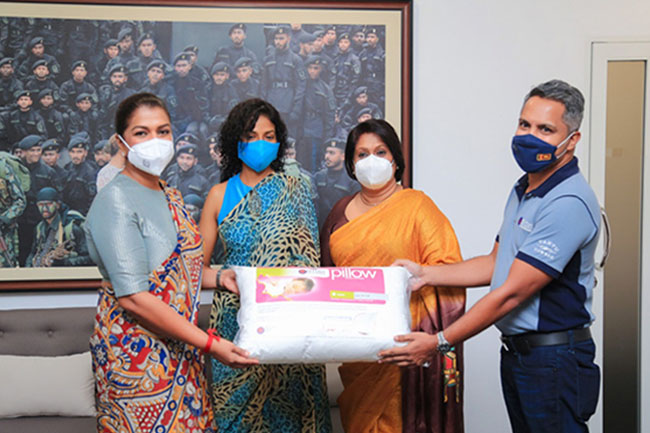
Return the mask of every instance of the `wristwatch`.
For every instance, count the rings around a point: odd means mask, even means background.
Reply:
[[[445,354],[450,351],[451,351],[452,347],[450,343],[446,340],[444,336],[443,331],[441,331],[437,333],[437,337],[438,343],[437,348],[438,352],[444,355]]]

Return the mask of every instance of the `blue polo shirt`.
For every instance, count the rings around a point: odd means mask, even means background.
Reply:
[[[600,226],[600,208],[595,194],[579,170],[577,157],[558,170],[535,190],[525,194],[528,183],[527,174],[519,179],[509,196],[505,209],[503,222],[498,235],[498,251],[490,291],[500,287],[507,278],[514,259],[519,259],[542,271],[553,278],[550,283],[495,324],[505,336],[529,332],[552,332],[586,326],[594,320],[591,309],[594,280],[594,257]]]

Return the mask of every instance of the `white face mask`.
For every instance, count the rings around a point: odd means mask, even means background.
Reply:
[[[372,189],[379,189],[386,185],[394,175],[392,167],[393,163],[384,158],[373,155],[371,155],[359,160],[355,164],[355,176],[360,183],[367,188]]]
[[[173,158],[174,154],[174,150],[172,141],[158,138],[154,138],[137,144],[136,146],[132,147],[118,134],[118,138],[125,144],[130,151],[127,158],[137,168],[145,172],[155,176],[159,176],[167,165]]]

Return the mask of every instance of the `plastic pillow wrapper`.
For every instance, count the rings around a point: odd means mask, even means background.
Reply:
[[[397,335],[409,333],[411,317],[409,306],[410,292],[408,288],[410,273],[402,267],[383,267],[289,268],[233,267],[240,293],[240,307],[237,318],[240,327],[233,343],[250,352],[251,356],[266,364],[347,362],[354,361],[377,361],[377,352],[399,345],[392,339]]]

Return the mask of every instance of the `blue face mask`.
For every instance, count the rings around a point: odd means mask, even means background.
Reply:
[[[521,135],[514,135],[511,146],[514,157],[521,169],[528,173],[535,173],[548,167],[567,151],[566,147],[563,152],[558,156],[554,155],[557,149],[569,140],[575,134],[572,133],[556,147],[542,140],[531,134]]]
[[[256,140],[258,141],[246,142],[239,141],[238,146],[238,157],[242,162],[255,171],[259,173],[266,169],[277,157],[279,147],[279,143],[275,143],[264,140]]]

